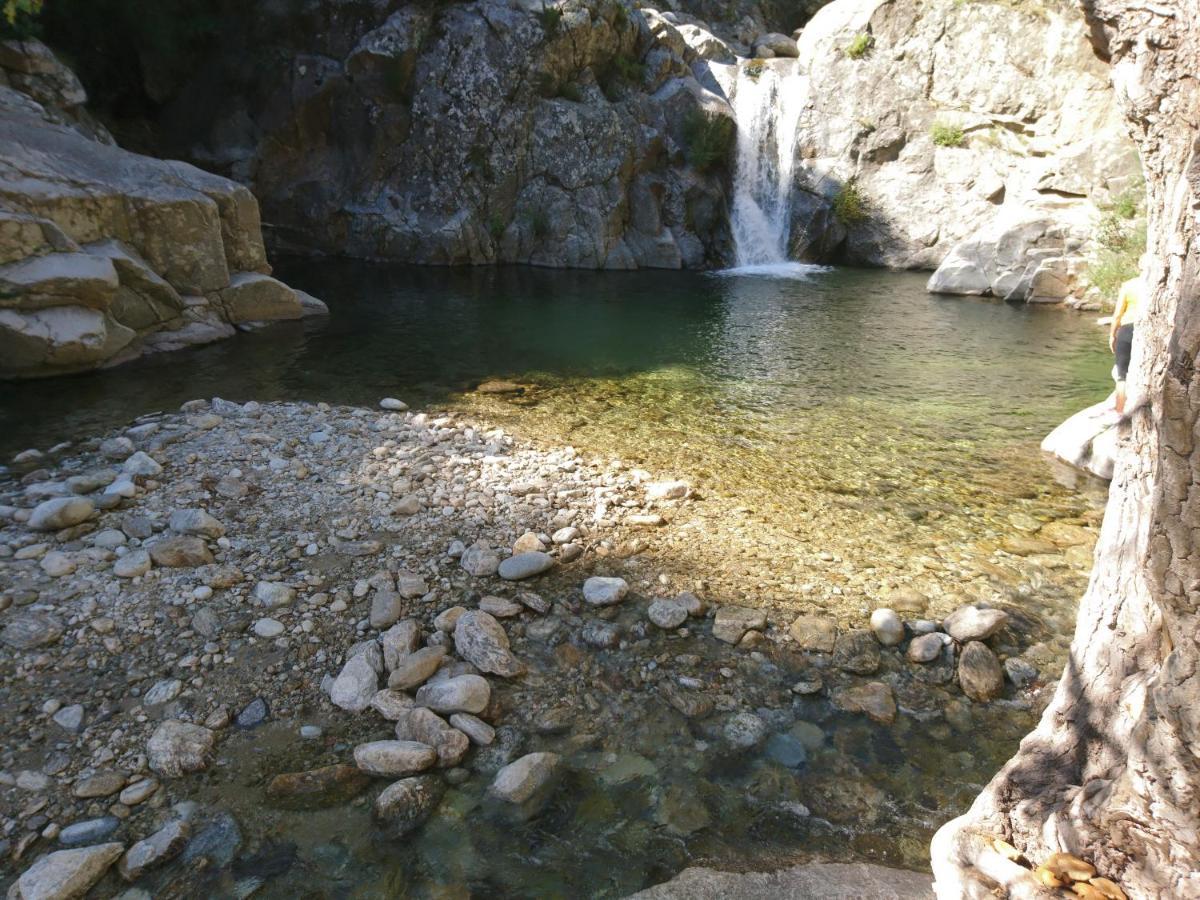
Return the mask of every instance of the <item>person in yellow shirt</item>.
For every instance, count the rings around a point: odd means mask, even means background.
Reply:
[[[1115,354],[1116,370],[1116,387],[1115,408],[1118,414],[1123,414],[1126,397],[1126,378],[1130,362],[1134,327],[1141,317],[1144,305],[1144,287],[1142,279],[1139,275],[1123,283],[1120,288],[1116,305],[1110,327],[1109,349]]]

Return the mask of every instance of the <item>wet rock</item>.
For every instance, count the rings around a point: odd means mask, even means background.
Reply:
[[[760,630],[766,627],[767,621],[766,614],[761,610],[736,606],[725,606],[717,610],[713,626],[713,637],[731,644],[737,644],[749,630]]]
[[[388,687],[395,690],[411,690],[423,684],[438,670],[446,656],[446,648],[442,646],[430,646],[397,658],[388,679]]]
[[[875,609],[871,616],[870,623],[871,630],[880,644],[884,646],[896,646],[903,641],[905,634],[904,624],[895,611],[885,608]]]
[[[804,744],[793,735],[776,733],[771,735],[768,739],[765,748],[766,757],[780,765],[790,768],[799,768],[807,762],[807,751]]]
[[[64,631],[60,620],[45,614],[36,612],[21,612],[11,618],[0,632],[0,642],[16,650],[30,650],[50,645],[58,641]]]
[[[544,552],[536,551],[518,553],[506,559],[498,565],[498,573],[502,579],[514,581],[527,579],[543,573],[552,568],[555,564],[554,558]]]
[[[266,787],[266,796],[275,805],[290,809],[315,809],[343,805],[362,793],[371,783],[370,775],[356,767],[343,764],[337,764],[303,772],[279,774],[273,777]]]
[[[215,745],[215,734],[208,728],[172,719],[161,722],[147,744],[148,765],[154,772],[166,777],[175,777],[207,768]]]
[[[588,645],[597,649],[613,649],[619,646],[621,640],[622,630],[620,625],[616,623],[600,621],[587,621],[580,632],[581,639]]]
[[[146,574],[151,568],[151,555],[147,550],[137,549],[130,552],[116,560],[113,567],[113,572],[117,577],[126,578],[134,578]]]
[[[873,720],[885,724],[892,724],[896,719],[897,708],[892,688],[884,682],[870,682],[865,684],[851,687],[835,692],[832,698],[835,706],[848,712],[864,713]]]
[[[712,818],[701,797],[692,785],[670,784],[661,791],[655,810],[655,820],[658,825],[665,826],[667,832],[674,835],[685,836],[708,827],[712,823]]]
[[[95,510],[95,502],[85,497],[73,496],[46,500],[34,508],[26,525],[35,531],[55,531],[79,524],[87,520]]]
[[[965,694],[974,701],[985,702],[999,696],[1003,690],[1003,671],[995,654],[985,645],[978,641],[971,641],[965,645],[959,657],[958,678],[960,686]]]
[[[514,677],[524,672],[524,666],[509,650],[510,643],[507,634],[494,617],[482,611],[468,610],[459,617],[455,625],[454,640],[457,653],[482,672],[507,677]]]
[[[350,712],[361,712],[367,708],[378,689],[378,676],[376,670],[363,654],[359,654],[351,657],[345,664],[330,689],[330,700],[335,705]]]
[[[683,603],[676,599],[659,598],[651,602],[647,610],[648,617],[653,624],[665,630],[673,630],[679,628],[689,617],[688,609]]]
[[[687,481],[677,480],[651,483],[646,485],[646,500],[651,501],[670,500],[686,498],[692,489]]]
[[[434,748],[425,744],[412,741],[396,740],[382,740],[359,745],[354,749],[354,760],[359,769],[371,775],[390,777],[401,777],[416,774],[432,767],[439,759]]]
[[[599,607],[615,605],[621,601],[627,593],[629,588],[628,584],[623,578],[594,576],[587,579],[583,586],[583,593],[584,599],[589,605]]]
[[[214,869],[220,869],[229,865],[235,857],[242,844],[243,836],[236,819],[229,812],[219,811],[202,827],[193,826],[195,833],[178,859],[181,864],[186,865],[201,859],[208,860],[210,867]]]
[[[539,811],[553,791],[560,765],[560,758],[557,754],[545,752],[535,752],[522,757],[502,768],[497,774],[489,788],[490,796],[520,808],[525,815],[532,815]]]
[[[155,542],[149,549],[150,557],[156,566],[171,568],[190,568],[215,563],[214,558],[203,539],[195,536],[176,536]]]
[[[759,716],[753,713],[743,711],[735,714],[726,722],[722,732],[726,741],[733,749],[743,751],[753,749],[763,742],[767,735],[768,727],[765,721]]]
[[[659,690],[673,708],[689,719],[701,719],[713,712],[714,704],[712,699],[705,695],[696,691],[688,690],[668,682],[660,684]]]
[[[235,720],[238,727],[244,729],[251,729],[265,723],[269,717],[269,707],[267,701],[262,697],[257,697],[239,712]]]
[[[182,509],[173,511],[169,518],[168,526],[175,534],[200,536],[216,540],[223,536],[226,530],[223,524],[205,511],[200,509]]]
[[[120,820],[113,816],[103,817],[77,822],[63,828],[58,837],[59,842],[65,846],[94,844],[105,840],[113,835],[120,827]]]
[[[451,715],[449,721],[451,726],[465,734],[473,744],[484,746],[492,744],[495,738],[495,730],[485,722],[473,715],[466,713],[456,713]]]
[[[467,573],[475,577],[489,577],[494,575],[499,571],[500,561],[498,553],[485,541],[478,541],[466,549],[461,556],[460,565]]]
[[[441,802],[446,789],[441,779],[431,776],[419,776],[399,780],[385,788],[376,799],[374,806],[375,817],[396,837],[402,837],[415,831],[426,821]]]
[[[275,609],[291,605],[296,597],[296,590],[288,585],[277,582],[260,581],[256,585],[253,592],[254,599],[257,604],[269,609]]]
[[[118,872],[124,880],[132,882],[141,877],[147,870],[156,867],[178,855],[183,849],[190,837],[191,827],[187,821],[180,819],[174,819],[150,836],[136,843],[123,855],[118,864]]]
[[[1000,542],[1001,549],[1010,554],[1021,557],[1053,553],[1057,551],[1056,545],[1048,541],[1023,535],[1010,535],[1003,538]]]
[[[934,633],[919,635],[911,641],[906,652],[907,660],[918,663],[928,663],[937,659],[941,654],[945,640],[941,633]]]
[[[461,762],[469,748],[469,740],[465,734],[450,726],[439,716],[427,708],[413,707],[396,720],[395,734],[399,741],[413,741],[430,746],[436,751],[438,768],[451,768]]]
[[[129,785],[122,790],[118,797],[119,802],[126,806],[135,806],[150,798],[159,789],[159,782],[153,778],[143,778]]]
[[[9,900],[62,900],[84,896],[104,875],[123,852],[124,846],[119,843],[106,843],[95,846],[52,852],[41,857],[23,873],[8,893]]]
[[[1032,684],[1038,677],[1038,669],[1027,661],[1019,657],[1010,657],[1004,661],[1004,671],[1009,681],[1019,688]]]
[[[416,694],[416,704],[444,714],[459,712],[477,714],[487,709],[491,698],[491,689],[486,679],[480,676],[467,674],[436,683],[424,685]]]
[[[1008,614],[1001,610],[980,608],[969,604],[958,609],[945,619],[943,625],[946,631],[957,641],[961,643],[986,640],[1006,625],[1009,619]]]
[[[881,660],[879,645],[871,631],[858,629],[839,636],[834,645],[833,664],[844,671],[862,675],[872,674],[878,670]]]
[[[824,681],[820,673],[813,668],[802,673],[798,679],[791,685],[791,692],[803,696],[816,695],[824,688]]]

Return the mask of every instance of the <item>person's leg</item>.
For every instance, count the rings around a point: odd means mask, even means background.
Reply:
[[[1117,374],[1116,387],[1115,408],[1118,414],[1123,414],[1126,396],[1126,379],[1131,358],[1133,325],[1123,325],[1118,330],[1114,347]]]

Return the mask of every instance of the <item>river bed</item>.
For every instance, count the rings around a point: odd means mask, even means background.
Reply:
[[[714,605],[735,604],[767,610],[772,635],[803,613],[855,628],[879,605],[895,606],[907,618],[939,618],[966,602],[1003,606],[1015,619],[997,649],[1036,664],[1043,689],[1060,667],[1091,561],[1087,544],[1050,547],[1033,536],[1049,522],[1095,531],[1104,489],[1053,468],[1036,450],[1041,437],[1066,416],[1104,396],[1109,359],[1095,325],[1069,312],[926,295],[920,275],[817,269],[791,279],[688,273],[566,273],[523,269],[421,270],[350,263],[294,261],[283,266],[283,278],[329,302],[330,319],[275,326],[211,346],[146,359],[105,373],[11,386],[0,403],[4,447],[9,452],[118,428],[136,416],[200,397],[312,401],[373,407],[386,395],[504,429],[525,447],[575,447],[582,456],[690,481],[696,501],[645,538],[629,531],[592,546],[587,566],[636,572],[642,596],[690,589]],[[231,732],[215,770],[177,784],[171,799],[191,798],[233,813],[247,844],[213,891],[284,897],[387,896],[616,897],[663,879],[689,864],[761,868],[810,857],[862,859],[921,869],[932,829],[962,810],[1031,726],[1043,696],[1036,685],[987,705],[912,688],[906,664],[888,657],[880,671],[898,684],[901,715],[889,726],[832,707],[827,696],[791,692],[809,665],[773,638],[755,651],[715,642],[701,626],[682,636],[646,630],[643,605],[627,604],[603,620],[630,635],[629,646],[577,656],[562,643],[521,642],[538,676],[505,698],[529,706],[535,744],[571,761],[565,783],[539,817],[514,825],[487,806],[484,777],[455,786],[427,827],[399,844],[378,832],[365,806],[290,813],[263,805],[260,786],[273,774],[346,761],[349,746],[373,736],[372,726],[319,704],[315,684],[293,686],[308,699],[255,730]],[[717,720],[690,726],[646,697],[657,667],[682,660],[716,687]],[[731,753],[722,736],[724,715],[753,709],[781,738],[750,753]],[[558,693],[572,701],[570,724],[540,722]],[[537,590],[567,598],[583,576],[563,573]],[[318,722],[326,731],[318,744],[296,738],[300,722]],[[585,722],[597,695],[605,707],[599,732]],[[503,392],[477,392],[480,381],[511,381]],[[177,874],[163,881],[184,896]]]

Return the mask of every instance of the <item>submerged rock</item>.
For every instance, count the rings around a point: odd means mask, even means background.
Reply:
[[[121,843],[106,843],[89,847],[52,852],[41,857],[20,876],[8,893],[10,900],[62,900],[84,896],[103,876],[125,849]]]
[[[141,877],[146,871],[171,859],[181,852],[189,839],[191,831],[189,823],[181,819],[176,819],[169,822],[153,834],[131,846],[118,862],[118,872],[124,880],[132,882]]]
[[[288,808],[311,809],[342,805],[362,793],[371,783],[370,775],[356,767],[342,764],[337,764],[303,772],[279,774],[273,777],[266,787],[266,795],[274,804]]]
[[[974,701],[987,701],[993,699],[1003,692],[1004,683],[1003,670],[995,654],[985,645],[977,641],[971,641],[965,645],[959,657],[958,674],[959,683],[964,693]]]
[[[881,660],[879,645],[871,631],[858,628],[839,636],[835,643],[833,661],[836,666],[844,671],[862,675],[872,674],[878,670]]]
[[[412,741],[390,740],[371,742],[357,746],[354,751],[354,759],[359,769],[371,775],[397,777],[416,774],[433,766],[437,761],[437,752],[428,745]]]
[[[861,712],[867,714],[872,720],[885,724],[893,723],[898,712],[892,688],[884,682],[870,682],[866,684],[852,687],[834,693],[832,698],[835,705],[848,712]]]
[[[402,837],[416,830],[426,821],[440,803],[445,793],[445,785],[439,777],[429,776],[418,776],[399,780],[385,788],[376,799],[374,806],[375,817],[397,837]]]
[[[560,766],[560,758],[556,753],[538,752],[526,755],[502,768],[497,774],[488,791],[491,796],[520,808],[524,815],[533,815],[544,805],[554,787]]]

